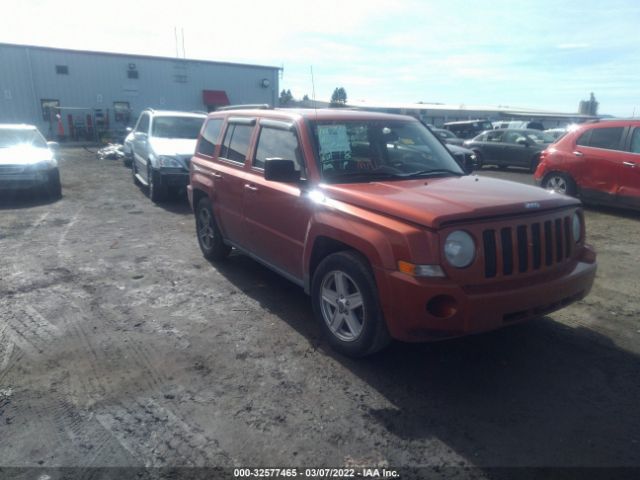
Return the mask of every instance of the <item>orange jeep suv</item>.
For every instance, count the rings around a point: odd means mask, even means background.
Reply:
[[[546,314],[584,297],[590,291],[596,270],[595,253],[586,243],[583,214],[579,200],[531,186],[466,174],[439,139],[414,118],[404,116],[336,109],[312,110],[245,108],[212,112],[204,123],[190,167],[189,199],[195,214],[197,237],[205,258],[219,262],[234,248],[286,277],[310,294],[315,314],[331,346],[345,355],[362,356],[383,348],[390,340],[427,341],[487,331]]]

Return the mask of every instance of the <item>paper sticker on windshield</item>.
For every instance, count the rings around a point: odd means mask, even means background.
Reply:
[[[351,149],[348,135],[346,125],[319,125],[317,128],[320,151],[321,156],[341,152],[350,152]]]

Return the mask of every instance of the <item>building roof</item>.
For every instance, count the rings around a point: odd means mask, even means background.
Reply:
[[[349,101],[346,106],[350,107],[363,109],[370,108],[435,111],[439,110],[444,111],[461,111],[477,113],[481,112],[492,113],[498,112],[507,115],[517,116],[538,117],[576,118],[593,119],[598,118],[595,116],[576,113],[556,112],[521,107],[476,105],[456,104],[428,103],[386,102],[370,102],[362,101]]]
[[[253,68],[260,68],[276,70],[281,70],[281,67],[263,65],[228,62],[170,57],[146,55],[124,53],[97,51],[69,49],[20,44],[0,43],[0,48],[5,47],[23,48],[27,49],[76,54],[84,54],[144,59],[178,62],[207,64],[214,65],[220,65]]]

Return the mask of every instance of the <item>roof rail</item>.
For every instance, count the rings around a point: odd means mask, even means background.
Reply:
[[[230,105],[218,108],[216,111],[239,110],[244,109],[272,109],[273,107],[268,104],[240,104],[238,105]]]

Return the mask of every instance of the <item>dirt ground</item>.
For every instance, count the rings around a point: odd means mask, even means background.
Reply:
[[[594,290],[585,300],[543,319],[484,335],[425,345],[396,344],[376,356],[355,361],[334,354],[322,340],[307,297],[300,289],[244,256],[235,255],[216,267],[203,259],[197,246],[193,217],[184,196],[156,207],[132,181],[130,171],[117,161],[100,161],[84,149],[62,150],[63,199],[53,202],[27,195],[0,196],[0,467],[79,467],[83,473],[94,467],[136,466],[329,467],[351,466],[434,467],[440,475],[496,476],[491,467],[640,467],[640,214],[590,207],[586,211],[588,239],[598,250],[599,268]],[[480,173],[529,183],[532,176],[526,172],[487,170]]]

